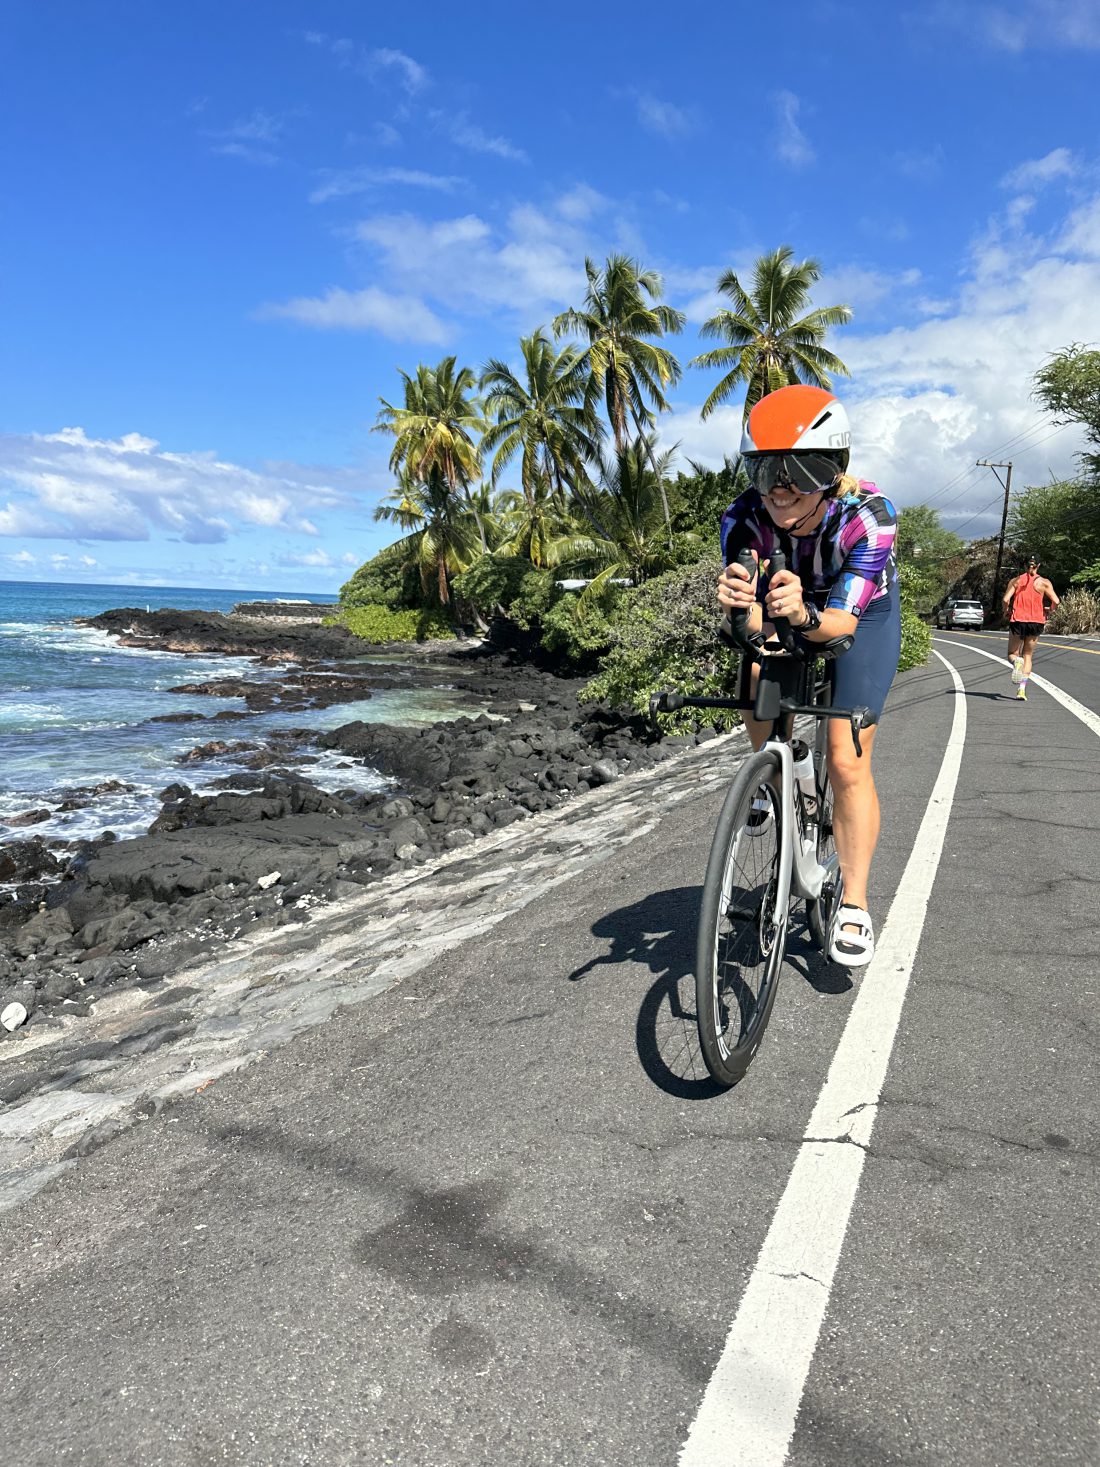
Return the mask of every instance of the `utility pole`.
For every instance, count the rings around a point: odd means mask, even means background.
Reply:
[[[1012,461],[1002,462],[994,462],[978,459],[976,466],[989,466],[1004,489],[1004,500],[993,585],[993,615],[998,616],[1000,612],[1000,585],[1005,537],[1009,504],[1012,469]],[[1007,470],[1006,478],[1002,480],[997,470],[1002,468]]]

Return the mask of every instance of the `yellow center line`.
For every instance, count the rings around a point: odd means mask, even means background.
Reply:
[[[1044,651],[1051,650],[1066,650],[1091,655],[1100,656],[1100,649],[1096,649],[1083,647],[1061,641],[1041,641],[1036,647],[1041,646]],[[979,637],[983,639],[1003,640],[1007,643],[1007,632],[966,632],[959,629],[952,629],[952,635]],[[939,629],[933,629],[934,634]]]

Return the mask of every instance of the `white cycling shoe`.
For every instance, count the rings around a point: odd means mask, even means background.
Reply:
[[[774,823],[774,815],[771,801],[765,796],[758,796],[753,799],[749,814],[746,820],[745,828],[751,837],[758,838],[771,829]]]
[[[837,916],[834,934],[829,954],[832,961],[843,966],[855,968],[866,966],[874,956],[875,948],[874,930],[869,913],[864,909],[842,902]],[[845,924],[857,927],[856,931],[845,930]]]

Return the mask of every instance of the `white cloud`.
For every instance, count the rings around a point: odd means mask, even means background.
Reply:
[[[262,166],[273,166],[280,161],[274,148],[280,143],[286,120],[257,108],[250,116],[236,121],[227,128],[206,131],[205,135],[213,139],[211,151],[219,155],[239,158],[243,161]]]
[[[930,149],[901,150],[893,155],[893,164],[901,174],[919,182],[928,182],[938,177],[942,170],[944,155],[942,146],[938,145]]]
[[[1100,11],[1093,0],[1026,0],[1014,6],[994,5],[979,11],[979,24],[988,42],[996,47],[1017,53],[1034,49],[1100,49]]]
[[[774,142],[775,151],[780,160],[792,167],[799,168],[806,166],[815,160],[816,154],[799,125],[800,99],[787,89],[776,93],[773,99],[776,111],[776,132]]]
[[[493,155],[509,161],[528,162],[528,154],[504,137],[491,135],[471,120],[466,112],[450,114],[440,110],[432,110],[428,115],[432,123],[447,134],[456,145],[474,152]]]
[[[16,553],[6,555],[5,559],[17,565],[27,566],[32,565],[37,563],[37,558],[28,551],[24,549]]]
[[[855,266],[842,266],[834,270],[827,270],[813,289],[812,298],[815,305],[845,304],[851,306],[857,319],[868,314],[885,301],[899,306],[899,296],[917,286],[921,279],[921,272],[915,268],[892,272],[882,271]]]
[[[659,99],[648,93],[638,93],[635,98],[638,120],[647,131],[670,140],[689,136],[698,129],[698,117],[693,109],[686,109]]]
[[[911,23],[928,30],[962,32],[995,49],[1017,54],[1038,50],[1100,50],[1100,11],[1093,0],[1018,0],[1014,3],[958,5],[957,0],[941,0],[910,11],[908,17]]]
[[[556,201],[555,210],[562,218],[574,222],[582,222],[588,220],[609,207],[610,201],[603,195],[583,182],[575,186]]]
[[[393,340],[444,343],[448,335],[445,325],[422,300],[410,295],[389,293],[373,286],[355,292],[334,286],[320,297],[299,297],[284,303],[265,305],[257,314],[262,318],[287,318],[315,328],[362,331],[374,330]]]
[[[429,222],[411,214],[381,214],[361,221],[355,230],[359,240],[370,247],[386,277],[399,289],[420,299],[433,298],[456,310],[474,314],[506,308],[522,314],[523,328],[529,332],[541,312],[580,300],[584,287],[583,260],[586,253],[597,253],[585,220],[578,220],[576,195],[566,195],[564,215],[560,204],[550,211],[520,204],[509,213],[502,229],[473,214]]]
[[[1034,373],[1048,354],[1076,340],[1100,341],[1100,196],[1076,208],[1048,234],[991,227],[977,240],[957,299],[921,302],[930,318],[883,332],[859,334],[850,328],[834,344],[854,375],[837,385],[853,423],[853,471],[874,480],[901,505],[931,501],[948,527],[959,526],[966,536],[992,533],[999,523],[1000,491],[989,470],[976,467],[978,458],[1011,458],[1016,488],[1072,473],[1084,440],[1076,427],[1057,429],[1031,397]],[[715,464],[737,450],[741,428],[741,403],[722,407],[704,424],[698,419],[698,402],[681,401],[660,423],[663,443],[681,442],[681,456]]]
[[[178,453],[162,450],[154,440],[135,433],[116,440],[96,440],[77,427],[50,434],[0,435],[0,493],[5,486],[13,496],[0,510],[0,535],[51,539],[146,541],[156,532],[192,544],[220,543],[244,527],[275,527],[312,534],[316,529],[301,517],[302,508],[335,506],[347,497],[346,492],[309,471],[282,464],[274,471],[253,470],[204,452]]]
[[[240,142],[227,142],[213,145],[211,151],[214,155],[236,158],[248,163],[264,167],[275,167],[280,161],[279,156],[271,151]]]
[[[1013,190],[1021,190],[1038,187],[1060,178],[1074,178],[1080,173],[1080,166],[1072,152],[1063,147],[1051,151],[1042,158],[1022,163],[1005,175],[1001,181],[1001,187]]]
[[[383,69],[394,69],[399,73],[402,85],[411,97],[427,87],[429,80],[429,74],[426,68],[403,52],[389,48],[380,48],[366,53],[364,60],[366,69],[372,74]]]
[[[276,557],[276,564],[283,567],[309,567],[327,569],[345,568],[351,566],[358,566],[361,562],[361,557],[349,552],[335,557],[322,549],[298,554],[284,554]]]
[[[371,191],[391,185],[405,186],[449,193],[465,181],[460,176],[431,174],[425,171],[394,167],[379,169],[364,167],[344,170],[323,170],[321,174],[322,181],[309,196],[310,203],[322,203]]]
[[[313,30],[301,33],[307,43],[333,55],[341,67],[353,69],[362,75],[373,78],[386,72],[395,72],[401,85],[411,98],[430,85],[430,74],[425,66],[398,49],[384,47],[372,49],[362,47],[348,38],[333,37]]]

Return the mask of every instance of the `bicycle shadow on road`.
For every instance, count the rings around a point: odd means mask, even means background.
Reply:
[[[644,964],[657,976],[640,1004],[635,1030],[636,1051],[647,1075],[660,1089],[680,1099],[704,1100],[726,1093],[709,1076],[699,1048],[696,1020],[694,984],[694,943],[702,888],[698,884],[653,892],[638,901],[604,914],[591,925],[593,935],[608,944],[606,951],[570,973],[570,982],[584,981],[594,969],[605,966]]]
[[[607,950],[569,973],[570,983],[581,983],[597,968],[640,963],[658,975],[639,1007],[634,1041],[643,1070],[658,1088],[681,1100],[710,1100],[727,1092],[710,1078],[701,1052],[695,1009],[695,930],[700,912],[701,886],[674,886],[596,918],[590,932],[607,944]],[[785,970],[797,974],[818,993],[849,993],[854,985],[847,971],[826,961],[811,939],[801,904],[792,911]]]
[[[598,967],[643,964],[657,975],[639,1007],[635,1030],[636,1049],[643,1069],[656,1086],[678,1099],[707,1100],[726,1093],[709,1075],[699,1047],[695,991],[695,941],[702,887],[694,885],[653,892],[636,902],[604,914],[591,925],[593,935],[608,944],[607,950],[568,974],[569,982],[582,982]],[[828,964],[811,941],[804,916],[792,911],[786,967],[819,992],[838,995],[849,992],[854,985],[847,971]]]

